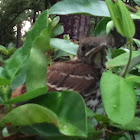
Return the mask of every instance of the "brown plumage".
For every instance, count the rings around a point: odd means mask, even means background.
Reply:
[[[80,45],[77,54],[77,59],[75,60],[65,62],[61,62],[54,64],[48,68],[48,76],[47,78],[48,82],[47,84],[49,88],[49,91],[54,91],[73,90],[79,92],[83,97],[90,108],[95,109],[95,108],[101,100],[99,89],[99,83],[104,66],[105,68],[106,56],[106,49],[107,45],[110,45],[108,39],[101,37],[88,37],[80,42]]]
[[[73,90],[78,92],[82,95],[86,102],[89,107],[94,108],[100,102],[101,96],[100,98],[99,87],[99,82],[101,77],[102,71],[105,65],[104,65],[106,61],[106,49],[107,45],[110,45],[110,40],[106,38],[102,37],[88,37],[80,42],[80,45],[78,50],[77,53],[76,59],[75,59],[71,61],[63,62],[59,62],[54,64],[48,68],[47,79],[47,84],[49,88],[49,91],[54,91]],[[23,88],[25,91],[26,86],[24,84],[23,86],[16,90],[17,91],[22,93]],[[14,91],[13,96],[17,95]]]

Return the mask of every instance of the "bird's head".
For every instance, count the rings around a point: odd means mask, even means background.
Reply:
[[[77,52],[77,54],[78,60],[79,60],[84,63],[93,64],[97,66],[98,68],[102,68],[105,67],[106,57],[106,49],[108,45],[111,45],[109,44],[108,43],[108,39],[104,37],[90,37],[83,39],[80,43],[79,48]]]

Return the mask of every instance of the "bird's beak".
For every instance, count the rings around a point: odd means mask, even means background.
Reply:
[[[105,49],[107,47],[107,43],[105,42],[101,44],[100,45],[100,46],[93,48],[86,53],[85,56],[89,56],[91,53],[93,57],[97,52],[98,52]]]

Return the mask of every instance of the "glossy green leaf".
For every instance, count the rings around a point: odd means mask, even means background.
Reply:
[[[135,33],[135,26],[133,21],[128,10],[124,4],[121,0],[118,0],[118,5],[120,9],[122,18],[122,21],[121,26],[123,26],[123,32],[124,36],[129,37],[133,37]]]
[[[38,49],[34,49],[34,47],[31,51],[29,59],[29,63],[27,71],[26,86],[27,84],[26,88],[27,86],[27,91],[31,91],[38,88],[45,86],[47,82],[47,57],[45,57],[45,54]]]
[[[45,29],[47,26],[47,11],[44,11],[38,18],[34,26],[27,34],[26,40],[23,46],[19,49],[6,61],[4,69],[4,73],[8,78],[13,80],[17,74],[20,74],[21,69],[25,68],[22,66],[28,63],[28,59],[31,47],[32,48],[33,43],[36,38],[37,37],[39,36],[43,29]]]
[[[27,134],[33,134],[38,135],[44,138],[44,139],[51,140],[79,140],[79,137],[69,136],[61,134],[58,128],[53,125],[42,123],[44,124],[36,124],[26,127],[25,126],[23,132]]]
[[[29,92],[23,94],[17,97],[9,99],[5,104],[13,104],[26,101],[30,100],[39,96],[47,93],[48,89],[46,86]]]
[[[111,60],[106,63],[107,68],[121,66],[126,65],[128,61],[129,53],[127,52],[128,53],[124,53],[120,55],[119,56],[114,58],[114,59]],[[132,59],[138,56],[140,56],[140,51],[133,51],[132,54]]]
[[[33,100],[33,102],[41,105],[50,109],[51,110],[58,116],[59,120],[59,129],[62,134],[69,136],[79,136],[86,137],[87,135],[87,124],[86,107],[83,99],[78,93],[70,91],[66,91],[64,92],[57,92],[49,93],[38,98]]]
[[[50,124],[44,123],[40,123],[42,124],[35,124],[28,126],[26,126],[22,127],[22,132],[24,132],[26,134],[33,134],[43,137],[47,139],[50,139],[51,136],[51,140],[60,140],[58,139],[63,140],[63,137],[65,137],[65,140],[66,140],[66,136],[65,136],[59,132],[59,129],[55,126]]]
[[[118,32],[122,35],[126,37],[133,37],[133,36],[135,33],[135,27],[133,21],[130,16],[130,14],[128,10],[121,0],[119,0],[116,2],[112,2],[112,0],[106,0],[106,3],[108,7],[111,17],[116,28]]]
[[[45,55],[45,51],[48,51],[50,48],[49,43],[50,45],[50,38],[51,30],[47,29],[43,30],[41,34],[35,41],[31,50],[28,62],[27,74],[26,83],[27,91],[31,91],[38,88],[45,86],[47,82],[47,68],[49,60],[47,55]]]
[[[111,124],[111,125],[122,129],[134,131],[140,131],[140,118],[135,117],[135,118],[128,123],[129,124],[124,125],[120,125],[112,123]]]
[[[51,38],[50,42],[50,46],[55,47],[53,48],[59,49],[71,54],[76,55],[78,49],[78,45],[76,44],[75,44],[69,40],[60,39],[56,38]]]
[[[121,24],[121,17],[122,19],[121,15],[121,11],[119,9],[118,5],[114,3],[110,0],[106,0],[106,3],[108,7],[110,14],[116,28],[117,28],[118,32],[120,32],[122,35],[123,30],[123,26]]]
[[[135,3],[140,6],[140,1],[138,0],[134,0]]]
[[[69,14],[83,14],[81,13],[90,15],[99,16],[110,17],[110,15],[108,11],[108,9],[105,3],[105,2],[97,0],[79,0],[81,1],[77,0],[70,0],[72,1],[66,0],[62,0],[64,1],[61,1],[52,6],[49,11],[49,14],[66,15]]]
[[[23,105],[11,111],[1,120],[0,121],[0,126],[3,127],[7,125],[10,126],[8,125],[15,126],[23,126],[32,124],[37,123],[51,123],[57,126],[58,126],[58,121],[59,123],[57,116],[50,110],[45,107],[39,106],[41,105],[33,104],[26,104],[24,105]]]
[[[119,124],[123,124],[122,125],[129,123],[133,118],[136,110],[136,96],[134,92],[134,90],[130,83],[125,79],[121,77],[111,73],[112,72],[104,72],[102,76],[100,84],[102,99],[106,112],[109,118],[113,121]]]
[[[99,21],[94,31],[94,36],[105,36],[106,34],[106,27],[107,23],[112,19],[105,17],[107,18],[102,18],[104,19],[100,20],[100,23]]]
[[[57,58],[61,58],[64,56],[70,56],[70,54],[66,52],[59,49],[55,51],[54,58],[56,59]],[[67,58],[64,57],[66,60]],[[70,58],[68,58],[68,59],[69,59]]]
[[[44,123],[42,124],[35,124],[28,126],[22,127],[22,131],[25,135],[25,133],[28,134],[33,134],[38,135],[49,140],[51,139],[52,140],[81,140],[81,137],[73,136],[67,136],[62,134],[56,126],[49,124]],[[90,126],[88,122],[88,137],[83,139],[86,140],[93,140],[93,136],[94,138],[98,137],[95,135],[99,134],[96,132],[94,127],[90,119],[91,124],[90,122]],[[101,135],[101,132],[100,133]]]

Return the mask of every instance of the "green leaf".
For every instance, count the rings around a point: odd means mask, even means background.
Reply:
[[[56,29],[54,29],[55,36],[62,34],[64,31],[64,27],[62,25],[58,25]]]
[[[6,55],[8,54],[8,51],[4,46],[0,45],[0,52]]]
[[[0,86],[6,85],[10,85],[10,81],[4,78],[0,77]]]
[[[140,6],[140,1],[138,0],[134,0],[135,3]]]
[[[51,38],[50,42],[50,46],[55,47],[53,48],[59,49],[71,54],[76,55],[78,49],[78,45],[76,44],[75,44],[69,40],[60,39],[56,38]]]
[[[132,20],[133,19],[140,19],[140,8],[138,6],[137,9],[138,10],[137,13],[131,13]]]
[[[94,115],[94,117],[98,122],[109,123],[109,119],[106,117],[102,115],[98,114],[96,115]]]
[[[129,38],[129,37],[133,37],[135,33],[135,27],[132,19],[131,18],[130,14],[128,10],[121,0],[116,1],[118,2],[113,3],[112,0],[106,0],[106,3],[108,7],[111,17],[118,32],[122,35]]]
[[[140,131],[140,118],[135,117],[135,118],[128,123],[129,124],[124,125],[120,125],[113,123],[111,123],[111,125],[122,129],[134,131]]]
[[[44,95],[33,100],[33,102],[41,105],[48,108],[54,112],[58,116],[59,120],[59,129],[62,134],[69,136],[79,136],[86,137],[87,135],[87,124],[86,107],[83,98],[78,93],[70,91],[66,91],[64,92],[57,92],[49,93],[46,95]]]
[[[107,23],[112,19],[105,17],[107,18],[102,18],[104,19],[100,20],[100,23],[99,21],[94,31],[94,36],[105,36],[106,34],[106,27]]]
[[[51,30],[49,30],[49,26],[48,28],[42,31],[41,35],[37,38],[36,39],[31,50],[28,64],[27,73],[26,83],[27,87],[27,91],[31,91],[38,88],[45,86],[47,82],[47,71],[48,61],[48,57],[49,56],[45,55],[45,51],[48,51],[50,48],[49,43],[50,45],[50,38]]]
[[[107,68],[121,66],[126,65],[128,60],[129,54],[129,52],[125,53],[124,53],[120,55],[119,56],[114,58],[114,59],[111,60],[106,63]],[[132,59],[138,56],[140,56],[140,51],[133,51],[132,54]]]
[[[53,125],[44,123],[42,124],[36,124],[28,126],[25,126],[23,130],[22,128],[22,131],[25,135],[25,133],[28,134],[33,134],[38,135],[44,138],[44,139],[51,140],[79,140],[79,137],[69,136],[61,134],[58,128]]]
[[[57,126],[58,126],[58,119],[56,115],[50,110],[45,107],[39,106],[41,105],[33,104],[24,104],[26,105],[21,105],[23,106],[18,107],[10,112],[1,120],[0,121],[0,126],[3,127],[7,125],[10,126],[23,126],[32,124],[37,123],[51,123]]]
[[[25,42],[22,48],[19,49],[5,62],[4,73],[8,78],[13,80],[17,75],[18,73],[19,75],[22,68],[23,70],[23,65],[27,64],[28,63],[28,59],[31,47],[32,48],[33,43],[36,38],[37,37],[39,36],[43,29],[45,29],[47,26],[47,11],[44,11],[38,18],[33,28],[27,33],[27,37]]]
[[[39,96],[47,93],[48,89],[46,86],[29,92],[23,94],[17,97],[13,98],[12,98],[5,103],[6,104],[13,104],[21,102],[27,101]]]
[[[87,116],[88,117],[93,117],[95,115],[93,111],[87,107],[86,106]]]
[[[70,0],[72,1],[66,0],[62,0],[64,1],[61,1],[57,3],[53,6],[50,8],[49,13],[50,14],[64,15],[71,14],[83,14],[81,13],[90,15],[99,16],[110,17],[110,14],[109,13],[106,5],[105,2],[96,0],[92,1],[94,0]]]
[[[125,53],[127,52],[122,49],[116,49],[114,50],[113,50],[112,54],[112,58],[114,58],[124,53]]]
[[[128,80],[128,81],[136,83],[140,85],[140,76],[137,76],[129,74],[129,75],[126,76],[126,80]]]
[[[140,40],[138,39],[133,38],[133,40],[140,49]]]
[[[24,132],[26,134],[33,134],[46,138],[50,139],[51,136],[51,140],[55,139],[57,140],[61,139],[59,140],[63,140],[62,138],[67,136],[62,135],[59,131],[59,129],[55,126],[50,124],[42,123],[40,124],[35,124],[28,126],[26,126],[22,127],[22,132]]]
[[[119,124],[123,124],[122,125],[129,123],[133,118],[136,110],[136,96],[134,92],[134,90],[130,83],[125,79],[121,77],[111,73],[112,72],[104,72],[101,79],[100,85],[102,98],[105,109],[108,116],[111,120]]]
[[[10,56],[15,52],[16,48],[14,47],[10,47],[8,50],[8,56]]]
[[[0,76],[2,76],[3,67],[0,67]]]
[[[140,64],[140,55],[132,59],[128,68],[128,72],[129,72],[135,67],[139,64]],[[126,65],[124,69],[127,67]]]

